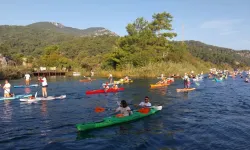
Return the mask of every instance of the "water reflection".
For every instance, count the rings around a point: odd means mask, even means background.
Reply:
[[[156,92],[163,96],[165,96],[167,93],[167,86],[163,87],[160,87],[150,88],[151,93],[152,92]]]
[[[47,101],[41,101],[42,105],[41,106],[41,112],[43,116],[46,116],[47,114]]]
[[[189,92],[187,91],[183,92],[177,92],[177,95],[184,99],[184,100],[188,100],[188,96]],[[191,92],[192,92],[192,91],[191,90]]]
[[[3,122],[7,122],[12,120],[12,113],[13,109],[11,105],[11,101],[9,100],[5,100],[4,102],[3,115],[1,116],[0,117]]]

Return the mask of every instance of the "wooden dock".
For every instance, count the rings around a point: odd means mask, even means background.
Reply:
[[[37,76],[44,76],[42,75],[49,76],[65,76],[66,72],[62,71],[37,71],[32,73],[34,74],[32,75]]]

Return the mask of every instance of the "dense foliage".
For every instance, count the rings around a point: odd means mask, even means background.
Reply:
[[[131,64],[135,67],[140,67],[145,66],[150,63],[170,62],[176,62],[180,63],[189,62],[194,63],[198,60],[191,56],[187,50],[185,44],[169,42],[171,41],[169,40],[178,35],[172,31],[172,27],[171,23],[173,17],[169,13],[163,12],[164,13],[153,14],[151,23],[143,18],[136,19],[134,23],[128,24],[126,28],[128,33],[128,35],[118,39],[113,50],[113,52],[107,55],[107,61],[105,61],[104,68],[111,67],[115,69],[119,69],[122,70],[126,65]]]

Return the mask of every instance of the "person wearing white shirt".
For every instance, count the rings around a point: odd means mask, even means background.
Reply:
[[[11,96],[10,93],[11,84],[7,81],[9,80],[5,80],[5,85],[3,86],[4,92],[4,97],[10,97]]]
[[[29,85],[30,83],[30,75],[27,73],[26,72],[25,77],[24,75],[26,85]]]
[[[144,107],[151,107],[151,103],[149,102],[149,98],[150,97],[146,96],[143,103],[142,101],[139,105],[139,106]]]
[[[133,114],[133,113],[125,100],[122,100],[119,107],[114,111],[116,112],[120,112],[120,113],[119,117],[123,117],[128,116]]]
[[[41,82],[42,86],[42,93],[43,97],[47,97],[47,89],[48,85],[47,80],[44,74],[43,77],[38,80]]]
[[[109,78],[110,82],[111,84],[112,82],[113,77],[111,73],[110,72],[108,80]]]

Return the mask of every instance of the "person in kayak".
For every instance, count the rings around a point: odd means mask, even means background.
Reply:
[[[112,89],[118,90],[116,89],[118,89],[118,85],[117,84],[113,84]]]
[[[150,97],[146,96],[145,95],[144,102],[141,102],[139,105],[139,106],[144,107],[151,107],[151,103],[149,102],[149,98]]]
[[[125,100],[122,100],[119,107],[114,111],[116,112],[120,112],[119,117],[128,116],[131,114],[133,114],[133,113]]]
[[[10,93],[11,84],[7,81],[9,80],[5,80],[5,85],[3,86],[4,92],[4,97],[10,97],[13,95],[11,94]]]
[[[107,91],[109,88],[108,82],[106,82],[106,83],[103,87],[105,92],[107,92]]]
[[[35,96],[33,95],[28,98],[30,99],[35,99]]]
[[[92,81],[91,77],[87,77],[87,80]]]
[[[161,80],[156,83],[157,84],[164,84],[164,80]]]
[[[113,77],[111,73],[109,74],[109,78],[107,78],[111,81],[109,82],[112,83]]]
[[[25,78],[25,82],[27,86],[30,84],[30,76],[27,72],[24,77]]]
[[[125,76],[124,81],[129,81],[129,77],[127,76]]]
[[[43,75],[43,77],[38,80],[41,82],[42,86],[42,93],[43,97],[45,97],[46,99],[47,95],[47,89],[48,85],[47,80],[45,75]]]

